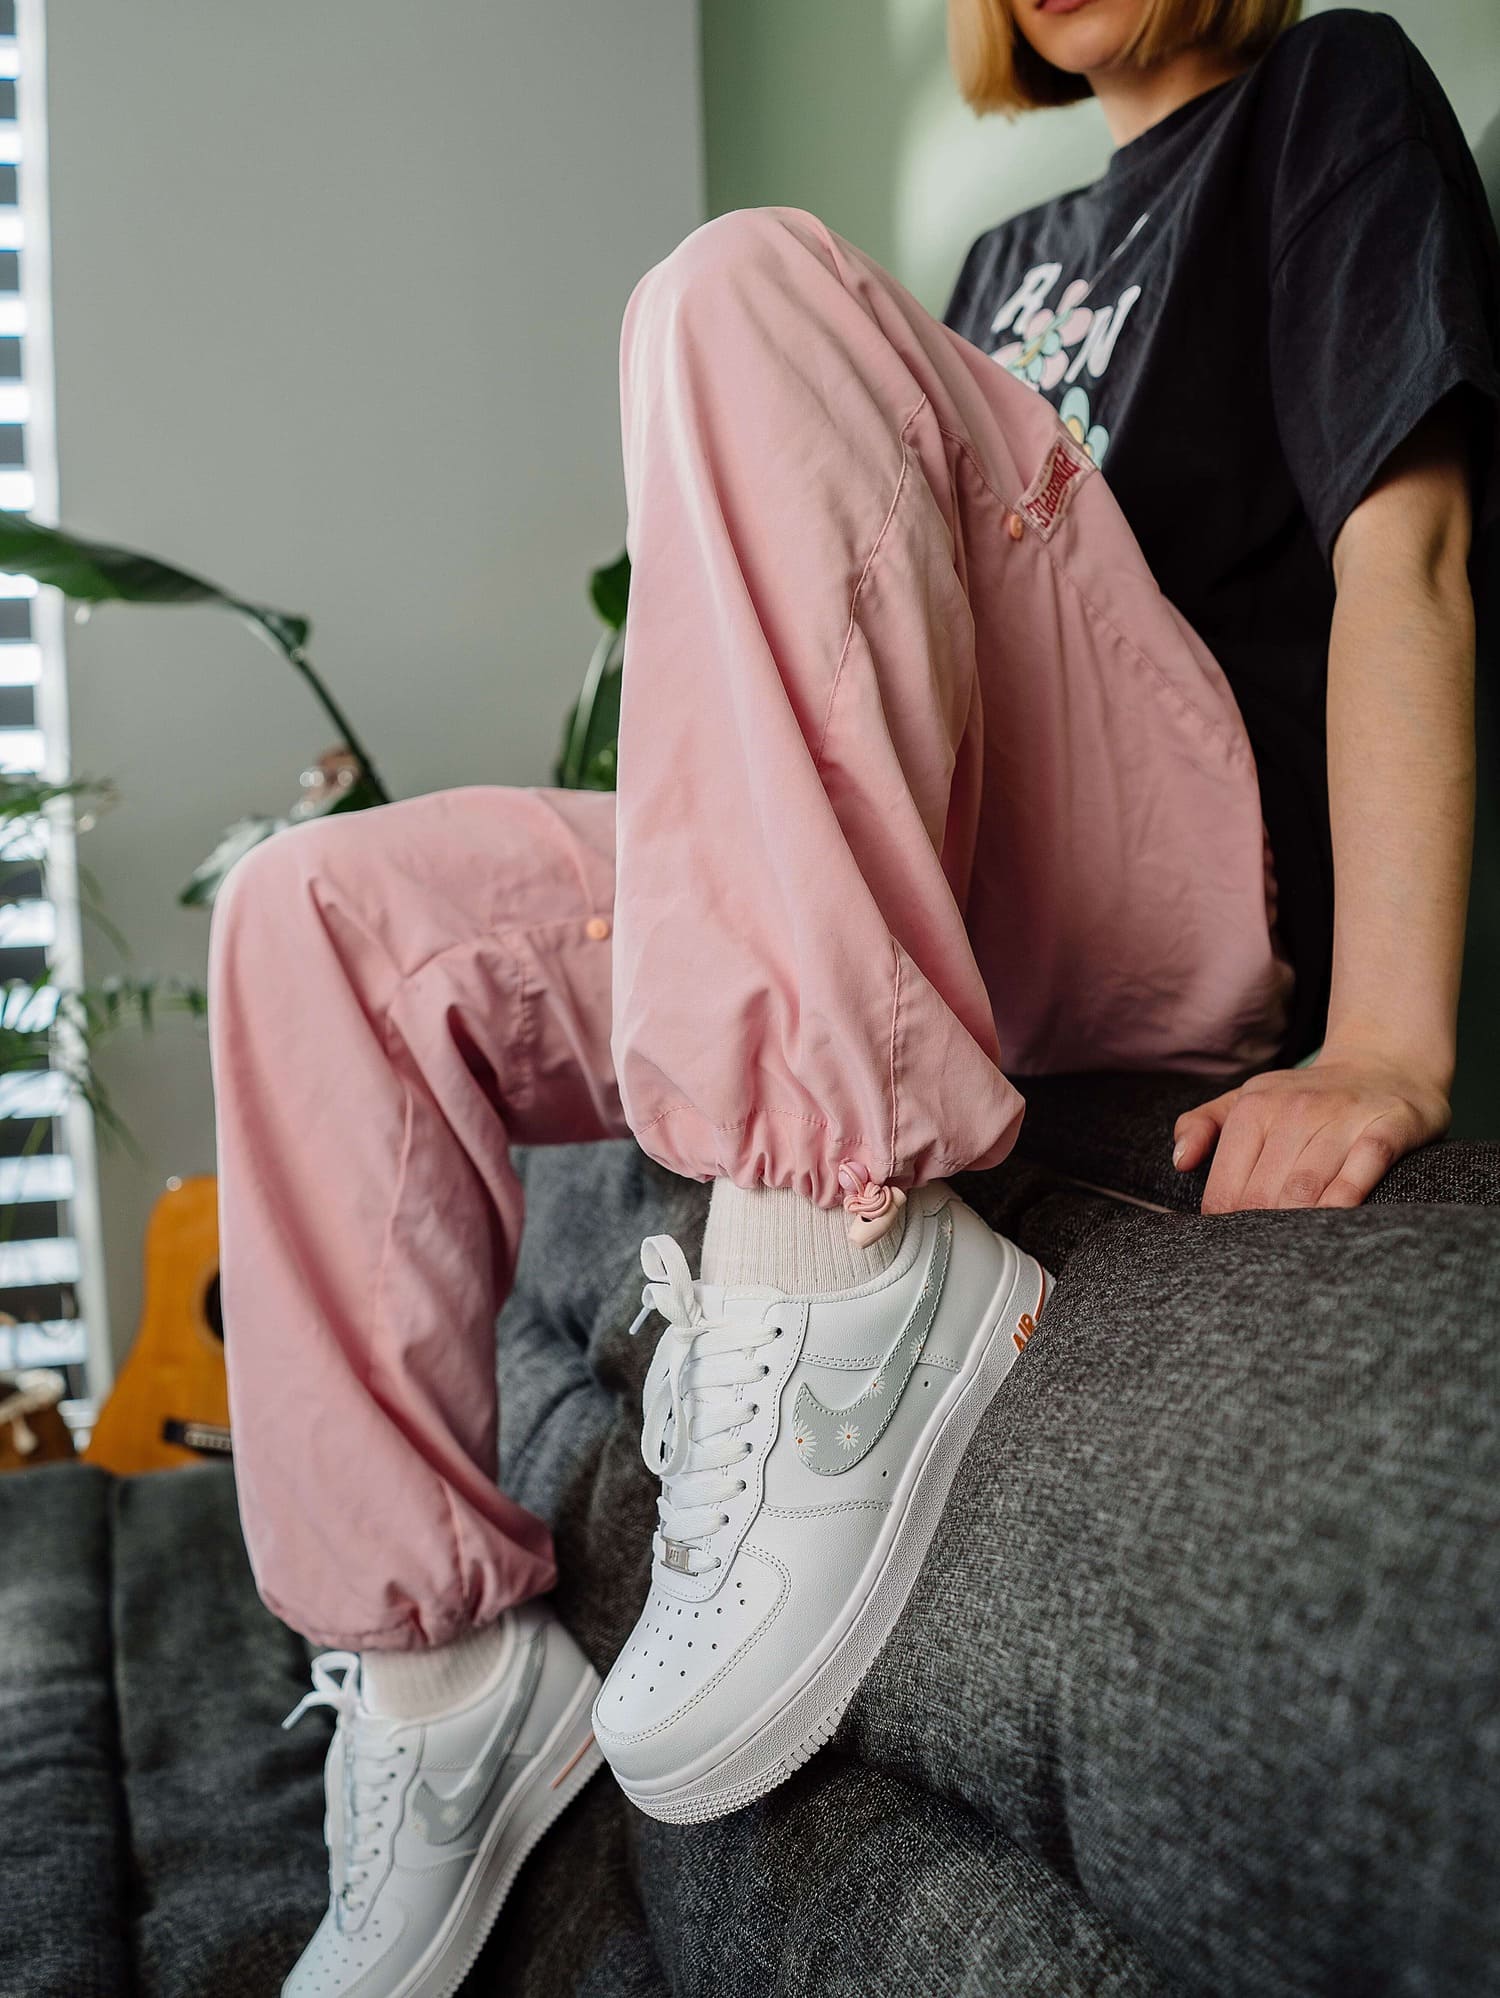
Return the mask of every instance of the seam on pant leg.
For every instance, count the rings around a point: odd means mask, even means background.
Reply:
[[[406,1185],[412,1151],[415,1125],[414,1093],[408,1078],[396,1068],[401,1077],[403,1108],[403,1131],[394,1184],[372,1286],[371,1303],[369,1370],[372,1376],[378,1366],[383,1377],[391,1372],[378,1349],[384,1345],[383,1329],[386,1321],[381,1302],[393,1241],[395,1224]],[[462,1589],[463,1561],[458,1523],[446,1482],[434,1472],[443,1503],[452,1545],[451,1562],[455,1588]],[[382,1019],[383,1037],[389,1050],[392,1035],[388,1012]],[[420,1627],[420,1617],[411,1619]],[[373,1380],[367,1384],[374,1390]]]
[[[930,403],[925,392],[903,421],[898,432],[902,460],[892,497],[851,596],[849,619],[829,692],[814,758],[820,776],[833,710],[858,622],[858,606],[864,586],[895,517],[910,475],[911,460],[908,433]],[[890,939],[893,958],[892,1012],[888,1046],[888,1084],[890,1092],[890,1120],[887,1145],[887,1162],[881,1177],[888,1179],[895,1173],[899,1141],[899,1116],[898,1045],[901,998],[901,973],[900,950],[895,938]],[[842,1141],[851,1145],[866,1142],[853,1137]]]
[[[372,1285],[370,1329],[369,1372],[372,1377],[378,1368],[383,1378],[391,1372],[379,1351],[384,1344],[383,1330],[386,1321],[381,1302],[393,1240],[395,1224],[404,1193],[412,1151],[415,1124],[414,1095],[410,1080],[396,1067],[401,1079],[403,1106],[403,1134],[392,1193]],[[434,1472],[448,1524],[452,1550],[450,1559],[456,1592],[462,1592],[463,1552],[458,1520],[446,1482]],[[392,1033],[388,1013],[382,1017],[382,1037],[389,1050]],[[372,1378],[366,1384],[383,1400]],[[420,1616],[407,1620],[421,1627]]]
[[[822,238],[834,268],[834,273],[845,290],[853,293],[853,288],[845,272],[844,266],[834,234],[820,216],[808,209],[786,204],[778,204],[787,212],[805,218]]]
[[[571,837],[565,823],[549,802],[540,796],[538,786],[522,787],[532,807],[549,821],[551,825],[565,835],[563,843],[565,853],[577,883],[581,904],[586,909],[591,908],[592,900],[582,866],[578,860]]]
[[[382,1302],[397,1217],[402,1205],[414,1144],[416,1091],[396,1051],[410,1052],[392,1017],[397,999],[430,968],[454,951],[475,949],[476,945],[465,942],[434,953],[415,970],[404,975],[398,971],[396,993],[380,1015],[381,1038],[402,1088],[403,1132],[394,1183],[372,1285],[369,1354],[371,1376],[378,1367],[383,1381],[399,1378],[399,1370],[390,1368],[384,1356],[388,1318]],[[489,938],[510,968],[517,994],[518,1030],[505,1045],[508,1065],[513,1056],[520,1087],[533,1088],[534,1069],[530,1000],[516,952],[501,935]],[[457,1619],[450,1605],[442,1605],[448,1621],[472,1620],[474,1608],[465,1591],[466,1558],[462,1524],[450,1488],[440,1472],[428,1466],[442,1498],[452,1546],[451,1561]],[[427,1632],[419,1606],[407,1620],[408,1626]],[[442,1115],[441,1108],[434,1102],[435,1114]]]
[[[507,1061],[515,1060],[516,1084],[508,1090],[514,1103],[534,1108],[536,1100],[536,995],[520,950],[510,943],[510,932],[496,939],[511,967],[518,1018],[517,1032],[506,1045]],[[524,936],[524,931],[513,933]]]
[[[891,501],[851,595],[849,617],[825,707],[825,712],[817,743],[813,752],[814,763],[820,775],[833,708],[856,627],[858,602],[866,580],[894,517],[909,474],[910,460],[906,434],[929,400],[925,393],[901,425],[898,433],[901,461]]]
[[[544,790],[558,787],[527,786],[523,788],[534,804],[562,834],[564,850],[578,883],[581,903],[584,914],[581,919],[586,921],[589,915],[611,913],[596,908],[586,871],[578,855],[579,840],[550,798],[542,794]]]
[[[401,1075],[403,1131],[396,1167],[393,1189],[382,1233],[380,1250],[373,1275],[370,1304],[371,1344],[369,1355],[369,1372],[373,1375],[376,1359],[375,1344],[382,1322],[381,1300],[393,1241],[395,1223],[407,1179],[414,1137],[413,1097],[409,1082]],[[388,1017],[382,1017],[382,1037],[389,1055],[391,1035]]]
[[[891,1095],[891,1115],[888,1163],[883,1177],[889,1180],[895,1175],[897,1160],[899,1128],[898,1042],[902,982],[901,977],[901,955],[899,946],[893,937],[891,943],[893,959],[893,989],[889,1057],[889,1083]]]

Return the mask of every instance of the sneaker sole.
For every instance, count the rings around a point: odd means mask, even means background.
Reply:
[[[680,1785],[651,1789],[619,1784],[625,1795],[645,1814],[668,1823],[704,1822],[740,1810],[786,1780],[831,1739],[857,1688],[874,1664],[906,1604],[937,1531],[957,1472],[981,1419],[1023,1348],[1011,1331],[1023,1310],[1037,1324],[1055,1285],[1052,1276],[1032,1258],[1017,1250],[1018,1268],[997,1287],[989,1308],[990,1330],[972,1352],[957,1393],[925,1456],[915,1466],[905,1498],[898,1491],[892,1510],[900,1512],[890,1542],[871,1556],[870,1569],[845,1607],[846,1626],[829,1655],[750,1739],[704,1774]]]
[[[444,1924],[418,1964],[390,1991],[390,1998],[451,1998],[470,1972],[500,1914],[523,1864],[539,1841],[604,1763],[592,1731],[591,1708],[601,1683],[597,1674],[588,1670],[568,1706],[523,1776],[499,1807]]]

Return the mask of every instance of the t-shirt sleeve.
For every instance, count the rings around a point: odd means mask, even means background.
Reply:
[[[963,258],[941,317],[943,324],[970,337],[968,323],[971,316],[978,269],[987,239],[992,232],[986,232],[971,243]]]
[[[1471,182],[1423,136],[1409,133],[1387,144],[1305,213],[1275,255],[1270,278],[1270,370],[1276,420],[1287,463],[1325,559],[1347,517],[1367,492],[1386,458],[1441,399],[1459,390],[1473,469],[1477,531],[1487,531],[1500,504],[1500,258],[1475,172]]]

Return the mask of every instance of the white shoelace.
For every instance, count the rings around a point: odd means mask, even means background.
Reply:
[[[703,1541],[728,1522],[722,1505],[746,1489],[745,1481],[728,1473],[754,1453],[753,1443],[729,1435],[758,1411],[735,1391],[770,1374],[757,1349],[783,1336],[784,1326],[763,1316],[766,1301],[745,1300],[723,1319],[708,1320],[682,1250],[671,1235],[647,1236],[639,1253],[647,1282],[642,1291],[642,1308],[629,1329],[633,1337],[655,1311],[666,1319],[667,1364],[644,1411],[642,1458],[663,1485],[658,1511],[662,1540],[692,1546],[701,1554]],[[684,1572],[703,1573],[722,1564],[717,1558]]]
[[[343,1913],[358,1914],[366,1903],[362,1890],[374,1865],[382,1858],[386,1827],[379,1815],[396,1772],[390,1765],[406,1752],[404,1746],[374,1746],[358,1725],[360,1662],[357,1653],[332,1650],[312,1659],[313,1686],[281,1724],[289,1730],[315,1705],[333,1708],[338,1720],[325,1772],[330,1860],[330,1891],[336,1919],[342,1923]],[[373,1777],[362,1774],[362,1765],[374,1765],[383,1772]]]

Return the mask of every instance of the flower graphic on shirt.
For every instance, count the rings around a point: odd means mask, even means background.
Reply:
[[[1090,404],[1087,391],[1076,385],[1070,388],[1059,404],[1059,415],[1067,428],[1097,466],[1102,464],[1109,441],[1109,432],[1104,426],[1090,422]]]
[[[992,357],[1018,377],[1042,391],[1055,387],[1067,371],[1071,358],[1070,351],[1086,336],[1095,314],[1078,303],[1089,289],[1086,280],[1076,280],[1066,288],[1056,309],[1040,307],[1018,325],[1019,338],[999,348]]]

